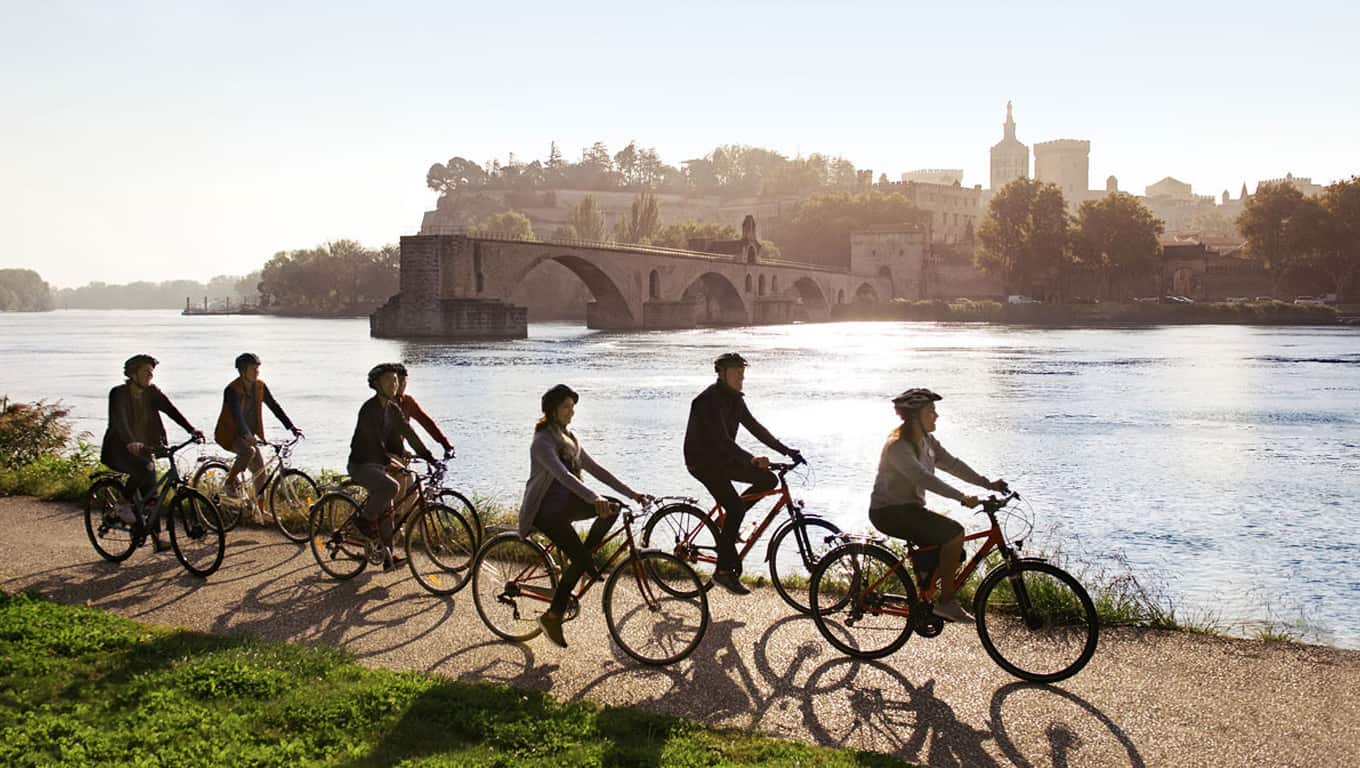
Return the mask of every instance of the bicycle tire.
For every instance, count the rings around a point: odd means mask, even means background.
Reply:
[[[557,587],[558,575],[545,550],[536,542],[522,537],[516,532],[508,532],[492,537],[480,549],[474,562],[472,580],[474,604],[480,618],[490,631],[506,640],[525,642],[542,632],[536,618],[548,610],[550,600]],[[533,591],[534,597],[525,596],[529,590]],[[520,613],[521,604],[528,609]]]
[[[275,524],[287,539],[300,543],[308,540],[310,529],[310,509],[321,494],[317,482],[303,471],[292,467],[275,476],[269,487],[269,508]]]
[[[615,643],[628,655],[645,664],[656,666],[673,664],[689,656],[698,646],[706,633],[710,620],[707,596],[694,569],[674,554],[657,550],[645,550],[627,558],[608,577],[602,599],[608,630]],[[661,587],[662,583],[673,583],[671,588]]]
[[[1040,560],[1016,560],[991,572],[979,587],[974,602],[976,628],[984,649],[1002,669],[1023,680],[1042,683],[1058,682],[1075,675],[1090,661],[1098,646],[1099,622],[1093,602],[1084,588],[1071,574],[1056,566]],[[1056,664],[1046,665],[1041,661],[1057,658]],[[1068,652],[1059,657],[1062,647]]]
[[[145,537],[138,522],[127,523],[120,514],[125,507],[135,515],[124,483],[118,479],[106,477],[93,482],[83,500],[85,530],[92,545],[100,557],[111,562],[123,562],[141,545]]]
[[[702,590],[707,591],[713,587],[712,577],[717,553],[716,541],[718,533],[717,527],[701,509],[689,504],[677,503],[663,507],[648,519],[642,534],[641,546],[671,553],[691,566],[700,580]]]
[[[442,504],[433,504],[424,507],[407,525],[404,542],[409,567],[412,575],[420,586],[435,595],[451,595],[462,589],[469,580],[477,549],[475,536],[469,523],[454,509]]]
[[[214,502],[225,531],[229,531],[237,527],[242,517],[242,505],[253,504],[253,500],[246,499],[239,496],[230,497],[227,503],[223,503],[225,479],[230,471],[230,466],[222,460],[211,460],[203,463],[195,472],[190,482],[191,486]]]
[[[834,537],[841,532],[836,525],[823,519],[806,517],[785,524],[771,538],[767,555],[772,585],[783,600],[796,610],[805,615],[811,613],[810,592],[811,573],[817,562],[836,546]],[[808,545],[811,549],[811,563],[804,557],[802,541],[798,538],[800,529],[806,533]],[[799,586],[798,577],[806,578],[807,586]],[[793,573],[794,568],[800,569],[800,573]],[[820,529],[821,533],[815,533],[812,529]],[[828,606],[828,610],[834,610],[836,606]]]
[[[819,631],[831,645],[846,654],[857,658],[874,659],[889,655],[905,644],[912,634],[917,600],[915,587],[908,572],[888,550],[870,543],[854,542],[838,546],[819,561],[812,576],[810,594],[812,617]],[[895,608],[894,613],[883,613],[884,606]]]
[[[352,520],[360,514],[359,505],[346,494],[338,492],[325,493],[313,506],[309,518],[309,547],[319,567],[328,575],[337,580],[347,580],[356,576],[368,566],[368,542],[353,526]]]
[[[171,547],[177,559],[188,572],[201,578],[205,578],[218,570],[224,558],[226,536],[216,505],[206,496],[191,487],[177,487],[171,505],[169,518],[166,523]]]
[[[438,501],[459,513],[472,531],[475,537],[475,546],[479,549],[484,537],[485,532],[482,523],[480,514],[471,500],[460,492],[452,489],[444,488],[438,493]]]

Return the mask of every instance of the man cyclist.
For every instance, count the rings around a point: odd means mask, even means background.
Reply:
[[[265,462],[259,446],[265,439],[262,414],[267,405],[276,418],[293,434],[300,437],[303,433],[291,421],[275,399],[267,386],[259,377],[261,362],[257,355],[248,352],[238,355],[234,362],[239,375],[227,385],[223,392],[223,404],[216,424],[214,437],[217,444],[234,453],[236,458],[227,475],[224,491],[230,496],[235,496],[239,482],[239,474],[248,467],[252,475],[254,505],[258,521],[264,519],[263,499],[260,494]]]
[[[928,490],[971,508],[981,504],[976,496],[966,495],[934,475],[937,468],[974,485],[1004,492],[1007,486],[1004,480],[989,480],[946,451],[933,434],[938,419],[935,403],[943,397],[927,389],[913,387],[893,398],[894,408],[901,422],[890,434],[882,452],[870,502],[869,518],[875,528],[887,535],[912,541],[918,546],[939,546],[939,563],[927,584],[940,579],[941,587],[933,612],[942,619],[958,622],[973,622],[973,617],[956,601],[955,578],[961,560],[964,530],[962,525],[946,516],[926,509],[923,495]]]
[[[152,381],[158,361],[150,355],[138,354],[125,361],[123,369],[126,380],[124,384],[113,387],[108,395],[109,423],[101,444],[101,462],[115,471],[129,475],[126,487],[130,498],[135,501],[140,498],[148,505],[155,503],[154,493],[156,480],[154,451],[167,443],[166,430],[159,414],[164,413],[199,441],[204,435],[189,422]],[[153,546],[157,552],[164,548],[159,539],[159,519],[157,515],[153,530]],[[130,518],[132,510],[125,510]],[[124,522],[135,522],[125,518]]]
[[[717,380],[692,401],[684,442],[684,457],[688,472],[701,482],[724,510],[724,521],[716,542],[718,563],[712,580],[735,594],[744,595],[751,591],[740,583],[741,563],[736,551],[736,540],[745,514],[754,502],[741,501],[732,481],[750,483],[741,496],[772,490],[778,483],[776,476],[768,469],[770,462],[766,456],[754,456],[736,443],[735,438],[740,425],[763,444],[796,461],[801,461],[801,454],[778,440],[752,416],[744,400],[743,389],[747,361],[734,351],[718,356],[714,363]]]
[[[401,487],[396,477],[406,472],[406,455],[402,440],[410,443],[417,455],[428,462],[435,462],[434,458],[409,425],[395,400],[398,387],[398,363],[381,363],[368,372],[368,384],[376,393],[361,406],[352,438],[347,470],[353,481],[366,489],[368,495],[356,526],[366,536],[381,541],[386,551],[384,571],[388,571],[404,562],[405,558],[393,554],[391,548],[394,531],[388,509]]]

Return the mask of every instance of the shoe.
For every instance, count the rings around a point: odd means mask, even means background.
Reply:
[[[952,599],[948,601],[939,603],[933,606],[932,611],[934,615],[947,621],[962,623],[974,623],[974,617],[969,613],[955,600]]]
[[[160,553],[170,549],[169,545],[163,543],[158,535],[153,535],[152,539],[153,551],[155,553]]]
[[[382,570],[386,573],[397,569],[403,567],[407,564],[408,558],[404,556],[395,554],[390,554],[384,561]]]
[[[562,618],[545,613],[539,617],[538,622],[542,630],[545,637],[551,642],[561,648],[567,648],[568,646],[563,634],[562,627]]]
[[[737,595],[745,595],[749,594],[751,590],[741,583],[739,574],[735,571],[731,570],[720,570],[715,572],[712,578],[713,582],[723,587],[728,591]]]

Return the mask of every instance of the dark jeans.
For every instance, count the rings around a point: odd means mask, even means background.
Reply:
[[[595,575],[590,553],[604,540],[615,520],[614,516],[601,518],[596,516],[594,505],[581,499],[555,480],[543,497],[534,526],[548,537],[566,557],[568,562],[562,573],[549,610],[559,614],[564,611],[579,579],[588,568]],[[595,518],[584,543],[579,538],[572,522]]]
[[[730,464],[704,467],[694,466],[686,467],[692,475],[701,482],[725,512],[724,523],[716,538],[718,569],[741,572],[741,562],[736,551],[736,539],[746,512],[756,501],[742,501],[739,496],[769,491],[777,487],[779,481],[773,472],[750,465]],[[750,484],[740,495],[736,490],[732,481],[746,482]]]
[[[149,458],[124,452],[104,457],[104,463],[115,471],[129,476],[126,486],[130,496],[135,492],[140,491],[144,501],[149,499],[154,492],[156,479],[154,461]]]

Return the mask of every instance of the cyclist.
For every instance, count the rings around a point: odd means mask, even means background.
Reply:
[[[166,430],[159,414],[164,413],[198,440],[204,435],[189,422],[152,381],[158,361],[150,355],[138,354],[126,360],[123,369],[127,381],[109,391],[109,424],[102,441],[100,461],[113,470],[128,475],[127,488],[130,497],[143,499],[148,505],[155,503],[154,493],[156,480],[154,450],[167,442]],[[158,518],[153,531],[153,546],[157,552],[164,548],[159,539]]]
[[[246,352],[237,356],[234,363],[239,375],[227,385],[223,393],[223,403],[216,425],[214,437],[219,445],[235,454],[236,458],[224,482],[227,495],[235,495],[239,480],[239,474],[247,468],[251,470],[257,520],[264,516],[263,502],[260,493],[265,462],[258,443],[265,441],[262,416],[263,407],[267,405],[276,418],[295,436],[302,436],[301,430],[294,425],[274,398],[266,384],[259,379],[260,359],[256,354]]]
[[[406,393],[408,377],[408,371],[403,364],[397,363],[398,387],[395,399],[408,422],[413,419],[439,444],[444,448],[445,458],[453,458],[455,454],[454,447],[451,442],[439,428],[435,421],[426,413],[412,396]]]
[[[939,578],[942,586],[933,612],[942,619],[958,622],[972,622],[973,618],[957,601],[955,594],[955,575],[960,565],[964,527],[947,516],[926,509],[923,494],[928,490],[972,508],[980,504],[978,497],[965,494],[935,476],[937,468],[971,484],[995,490],[1005,490],[1005,480],[989,480],[946,451],[934,436],[938,417],[935,405],[943,397],[926,388],[913,388],[900,393],[892,402],[901,423],[890,434],[882,452],[870,501],[869,518],[875,528],[887,535],[912,541],[919,546],[939,546],[939,560],[928,584]]]
[[[578,580],[587,569],[597,578],[590,554],[605,538],[617,513],[607,500],[593,491],[581,481],[582,470],[628,498],[639,502],[647,497],[634,491],[593,460],[569,427],[579,395],[566,385],[559,384],[546,391],[540,401],[542,416],[536,424],[530,452],[531,468],[519,514],[519,534],[526,537],[534,527],[545,534],[568,559],[547,612],[540,616],[539,623],[548,639],[560,647],[568,647],[562,632],[563,615]],[[594,521],[583,544],[571,523],[593,517]]]
[[[773,489],[778,483],[776,476],[768,469],[770,462],[766,456],[754,456],[735,442],[738,426],[743,426],[763,444],[796,461],[801,460],[801,454],[778,440],[750,414],[742,392],[747,361],[739,354],[728,351],[713,362],[718,380],[692,400],[684,442],[685,463],[690,474],[700,481],[725,511],[724,522],[716,541],[718,561],[712,580],[735,594],[744,595],[751,591],[740,583],[741,563],[736,551],[736,542],[744,515],[754,502],[742,501],[732,483],[737,480],[751,484],[741,495],[755,494]]]
[[[384,571],[390,571],[405,561],[404,557],[394,555],[391,550],[394,531],[391,516],[387,513],[401,486],[396,478],[407,472],[403,438],[415,449],[416,454],[428,462],[436,461],[407,422],[395,400],[398,387],[398,363],[381,363],[368,372],[368,384],[376,393],[360,407],[351,443],[347,471],[355,483],[365,488],[368,494],[359,519],[355,521],[356,526],[364,535],[380,541],[385,548]]]

